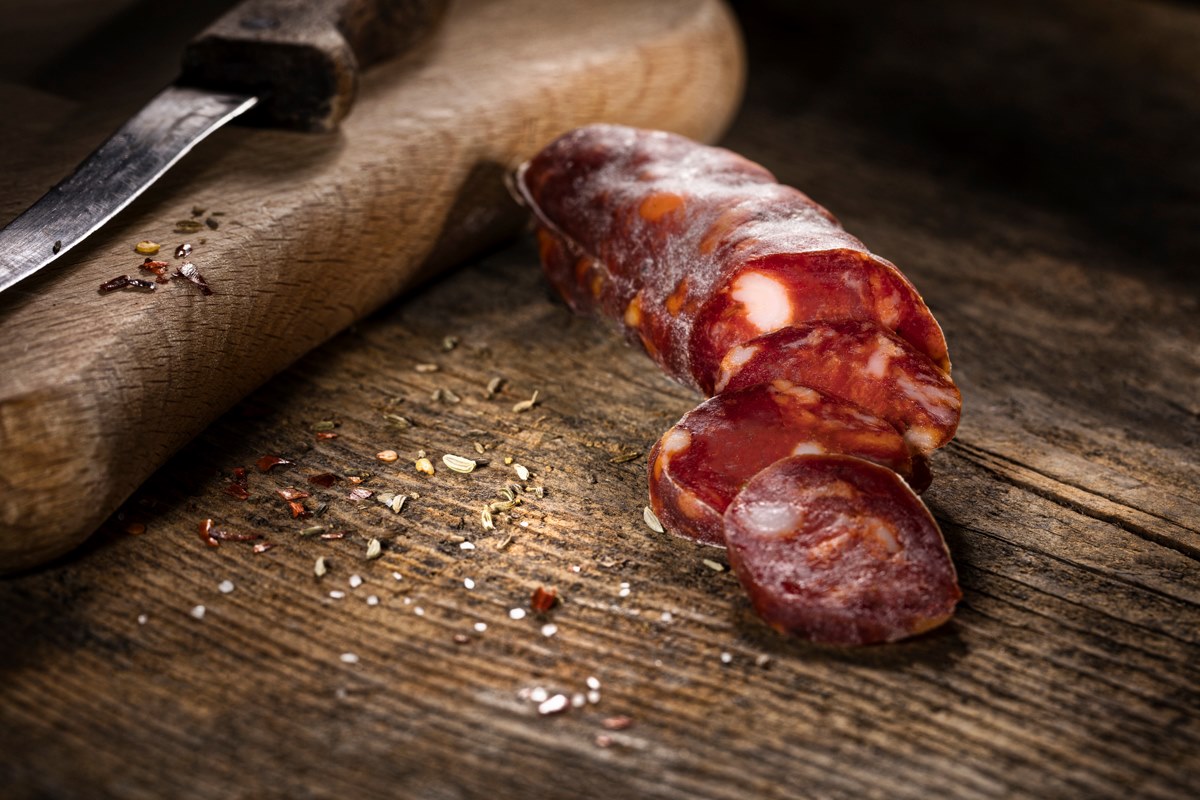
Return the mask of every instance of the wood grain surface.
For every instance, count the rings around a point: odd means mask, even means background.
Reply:
[[[379,313],[314,351],[220,419],[156,474],[80,553],[0,585],[0,776],[7,797],[818,798],[1190,798],[1200,793],[1200,462],[1199,158],[1200,12],[1176,3],[807,3],[757,1],[737,5],[750,45],[749,97],[725,142],[803,188],[913,279],[944,326],[966,405],[958,440],[936,457],[928,502],[946,533],[966,595],[953,622],[930,635],[897,645],[845,651],[783,640],[756,620],[717,550],[654,533],[643,524],[644,454],[657,436],[698,401],[604,327],[571,316],[543,287],[532,244],[522,239]],[[515,473],[506,456],[530,469],[529,491],[486,532],[479,511]],[[203,518],[277,545],[257,555],[249,543],[207,548],[197,536]],[[411,496],[400,512],[348,496],[356,470],[372,474],[360,487]],[[536,690],[583,696],[583,707],[540,715]],[[306,488],[312,519],[293,520],[275,489]],[[528,610],[536,587],[555,586],[562,603],[545,615]],[[444,452],[490,460],[468,475],[442,467]],[[224,493],[236,467],[250,468],[248,501]],[[266,453],[296,462],[264,475],[253,464]],[[340,541],[300,535],[310,525],[349,533]],[[412,469],[421,449],[436,463],[433,477]],[[327,490],[306,480],[328,471],[344,477]],[[365,560],[370,538],[382,542],[379,560]],[[536,389],[537,405],[514,412]],[[338,438],[317,440],[329,421]]]
[[[0,479],[0,572],[39,564],[76,546],[162,463],[220,413],[302,354],[431,274],[514,235],[523,218],[505,191],[502,176],[563,130],[601,119],[672,129],[710,140],[726,128],[742,92],[740,39],[727,9],[716,0],[676,0],[648,5],[630,0],[565,8],[548,0],[470,0],[457,4],[439,34],[408,55],[364,75],[355,112],[334,136],[230,126],[219,132],[103,229],[53,265],[0,296]],[[42,127],[47,147],[19,123],[6,152],[14,182],[2,198],[13,216],[88,152],[68,158],[54,145],[88,143],[77,123],[87,115],[42,99],[36,79],[0,96]],[[195,243],[192,259],[213,288],[213,299],[177,279],[149,293],[119,291],[100,296],[96,287],[118,275],[149,277],[132,247],[141,240],[159,242],[172,270],[182,262],[171,255],[181,240]],[[107,105],[109,93],[101,89],[82,101],[87,109]],[[129,57],[117,59],[125,70],[144,68]],[[83,491],[93,500],[81,509],[73,496]],[[178,67],[167,65],[158,80],[169,82]],[[180,221],[200,229],[181,233]]]

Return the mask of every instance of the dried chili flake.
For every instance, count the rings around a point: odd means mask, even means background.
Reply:
[[[316,433],[316,440],[329,440],[338,438],[339,433],[333,432],[322,431]]]
[[[189,261],[182,264],[177,268],[174,274],[177,277],[188,281],[197,286],[202,294],[206,296],[214,294],[202,275],[193,263]]]
[[[556,590],[552,588],[548,589],[540,585],[532,594],[530,602],[530,608],[537,613],[547,613],[557,605],[559,601]]]
[[[291,465],[292,462],[277,456],[266,455],[257,460],[256,465],[260,472],[268,472],[278,466]]]
[[[624,730],[632,726],[634,721],[631,717],[622,715],[607,718],[603,720],[601,724],[605,729],[615,731]]]
[[[302,500],[311,496],[307,491],[293,487],[286,487],[281,489],[276,489],[276,494],[286,501]]]
[[[250,494],[246,486],[235,482],[231,482],[225,486],[223,491],[236,499],[245,500],[249,498]]]
[[[355,500],[364,500],[369,498],[374,494],[371,490],[360,488],[353,488],[348,494],[348,499]]]
[[[129,275],[121,275],[113,278],[99,285],[99,292],[106,293],[126,287],[129,283],[130,279]]]
[[[253,534],[233,533],[223,530],[217,530],[212,533],[212,537],[220,541],[240,543],[259,540],[263,537],[259,534]]]
[[[165,261],[157,260],[146,258],[140,268],[145,271],[153,273],[156,277],[156,283],[168,283],[167,271],[169,267],[169,263]]]
[[[330,473],[323,473],[307,477],[308,482],[325,488],[329,488],[336,482],[340,480],[340,476]]]
[[[199,538],[209,547],[215,548],[220,546],[220,541],[213,536],[214,521],[211,519],[205,519],[200,523],[199,530]]]
[[[243,467],[237,467],[232,470],[233,482],[242,486],[248,486],[247,470]]]
[[[267,551],[276,546],[270,542],[262,542],[254,545],[253,550],[254,553],[262,553]]]
[[[293,518],[306,518],[311,516],[309,510],[305,507],[301,501],[290,501],[288,504],[290,510]]]

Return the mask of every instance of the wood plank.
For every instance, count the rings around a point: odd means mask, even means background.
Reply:
[[[571,316],[543,287],[532,244],[523,239],[377,314],[314,351],[220,419],[152,478],[77,556],[0,584],[0,778],[15,796],[283,796],[767,798],[1194,797],[1200,790],[1200,571],[1197,567],[1200,334],[1194,256],[1200,253],[1195,148],[1179,149],[1197,127],[1200,13],[1184,4],[805,4],[802,19],[786,2],[740,3],[752,60],[748,101],[726,141],[825,202],[859,237],[910,273],[944,324],[967,408],[958,440],[936,456],[928,502],[946,533],[966,595],[953,622],[928,636],[890,646],[841,652],[780,638],[756,620],[735,579],[704,564],[724,554],[648,530],[640,518],[646,491],[641,453],[697,400],[603,326]],[[545,493],[496,516],[496,531],[483,531],[478,510],[513,473],[504,456],[528,467]],[[397,515],[374,500],[350,501],[348,481],[312,488],[307,475],[363,469],[369,490],[417,493]],[[416,452],[474,454],[479,440],[490,463],[470,474],[415,472]],[[207,549],[196,536],[202,518],[279,543],[260,556],[235,543]],[[600,679],[600,702],[542,717],[527,691],[586,692],[589,675]],[[267,452],[297,463],[266,475],[251,469],[249,501],[224,494],[231,473]],[[301,485],[328,507],[312,520],[293,520],[274,489]],[[556,586],[564,602],[550,614],[511,618],[538,585]],[[351,534],[335,542],[297,534],[312,522]],[[336,420],[337,439],[317,441],[312,425]],[[363,560],[370,537],[385,543],[379,561]],[[524,414],[511,407],[537,390],[540,403]],[[603,721],[624,714],[632,727],[610,732]],[[386,447],[402,456],[390,466],[374,459]],[[332,568],[319,580],[312,565],[323,554]],[[491,377],[505,378],[498,396],[484,396]],[[141,537],[123,532],[132,519],[147,524]]]

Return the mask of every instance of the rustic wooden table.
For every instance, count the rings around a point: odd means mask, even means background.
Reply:
[[[725,141],[827,205],[860,237],[909,273],[944,326],[966,405],[958,440],[938,455],[927,501],[946,533],[966,595],[952,624],[912,642],[846,652],[779,638],[754,617],[720,552],[652,532],[643,524],[645,450],[696,399],[604,328],[572,316],[543,287],[532,245],[523,239],[400,301],[301,360],[222,419],[159,472],[82,550],[52,566],[0,582],[0,784],[6,797],[594,797],[598,798],[1189,797],[1200,794],[1200,309],[1196,265],[1200,257],[1200,13],[1188,4],[1050,3],[805,3],[743,2],[751,65],[748,101]],[[479,509],[515,476],[509,457],[532,472],[521,502],[483,530]],[[249,542],[206,547],[196,533],[204,518],[276,545],[257,555]],[[275,489],[303,487],[313,518],[294,521]],[[443,468],[445,452],[489,460],[470,475]],[[529,610],[532,591],[554,586],[561,602],[546,614]],[[249,500],[225,493],[235,467],[249,468]],[[538,713],[542,694],[583,703],[557,714]],[[253,465],[267,453],[295,463],[263,474]],[[379,492],[410,496],[399,513],[377,502]],[[411,468],[421,449],[435,461],[434,477]],[[343,477],[327,489],[307,482],[322,472]],[[538,392],[538,404],[521,414],[512,406]],[[302,536],[309,525],[346,538]],[[371,538],[383,545],[377,561],[365,558]]]

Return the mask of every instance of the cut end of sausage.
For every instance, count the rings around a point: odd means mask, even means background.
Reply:
[[[758,614],[775,629],[820,643],[850,645],[890,642],[921,634],[948,621],[961,595],[953,564],[937,523],[914,492],[891,470],[852,456],[804,455],[781,459],[757,474],[732,500],[724,515],[724,530],[731,566],[748,593]]]

